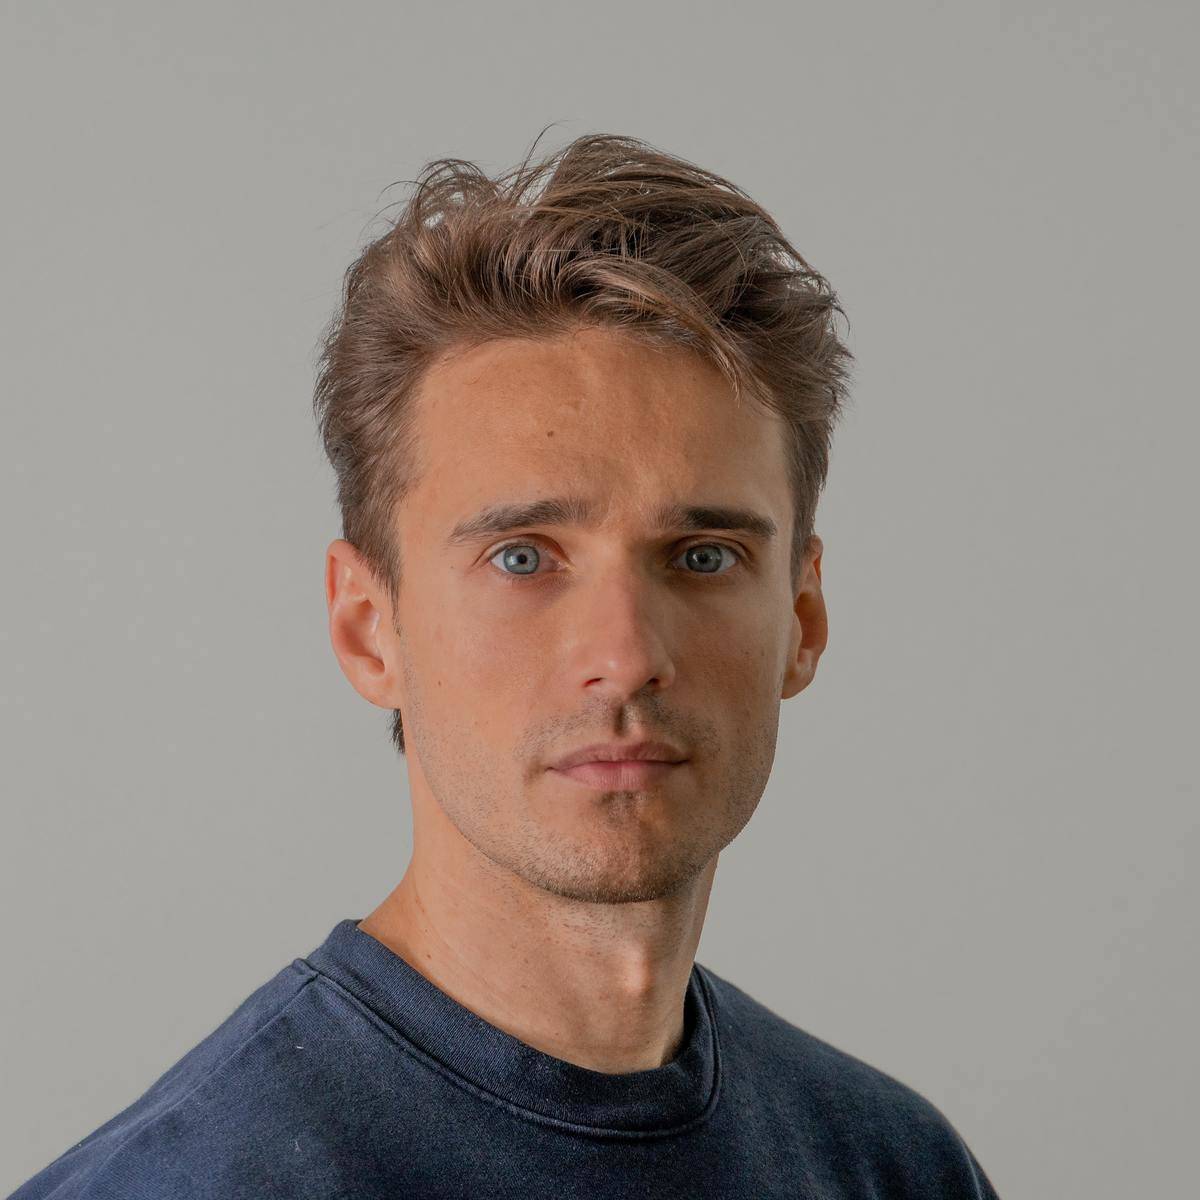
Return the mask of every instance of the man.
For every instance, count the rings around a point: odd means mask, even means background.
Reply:
[[[135,1102],[15,1193],[33,1197],[995,1197],[982,1169],[941,1112],[905,1085],[792,1025],[694,959],[719,854],[748,823],[770,777],[781,703],[810,684],[828,636],[814,514],[851,356],[834,331],[837,298],[762,209],[730,182],[629,138],[594,135],[492,181],[460,159],[431,163],[401,216],[348,270],[343,304],[325,340],[315,408],[338,482],[344,535],[329,546],[325,581],[333,649],[349,681],[371,703],[393,711],[395,744],[406,758],[413,814],[413,856],[398,886],[363,920],[343,919],[314,952],[279,971]]]

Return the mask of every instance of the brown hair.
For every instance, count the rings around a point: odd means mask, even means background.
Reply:
[[[729,379],[737,403],[745,392],[784,419],[794,510],[791,567],[795,586],[827,473],[832,427],[846,399],[852,354],[836,334],[835,314],[846,316],[828,282],[797,253],[772,217],[732,182],[632,137],[591,133],[531,164],[532,147],[521,164],[492,180],[471,162],[447,157],[426,164],[396,220],[346,269],[341,305],[323,336],[313,405],[324,447],[335,472],[344,538],[354,545],[396,606],[401,573],[401,550],[393,538],[394,513],[418,477],[420,457],[411,398],[428,368],[444,355],[501,337],[550,337],[583,326],[601,326],[660,345],[685,345],[708,357]],[[405,753],[401,713],[394,709],[391,733],[398,752]]]

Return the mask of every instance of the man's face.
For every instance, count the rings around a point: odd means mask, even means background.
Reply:
[[[426,789],[461,835],[492,861],[554,894],[609,904],[667,896],[702,871],[748,822],[767,783],[775,751],[780,700],[806,685],[824,642],[824,611],[819,595],[819,540],[802,579],[820,636],[815,652],[802,650],[801,610],[788,580],[792,511],[780,421],[746,400],[739,407],[719,370],[688,350],[656,350],[606,331],[588,330],[548,341],[494,341],[434,367],[416,399],[422,466],[420,482],[398,508],[396,530],[404,564],[388,657],[396,684],[383,702],[402,709],[411,788]],[[593,786],[551,768],[566,753],[592,743],[649,739],[671,742],[687,761],[660,769],[657,777]],[[552,499],[581,500],[592,512],[585,523],[523,523],[506,533],[483,531],[455,540],[451,533],[491,507]],[[776,525],[773,537],[718,525],[658,527],[655,514],[669,506],[750,510]]]

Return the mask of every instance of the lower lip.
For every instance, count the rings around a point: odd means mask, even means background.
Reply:
[[[628,790],[646,787],[660,782],[684,763],[679,762],[623,760],[619,761],[595,761],[581,764],[565,769],[554,768],[558,773],[591,787]]]

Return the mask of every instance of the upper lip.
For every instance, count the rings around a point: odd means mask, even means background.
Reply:
[[[599,743],[583,747],[566,755],[552,764],[553,769],[564,770],[580,764],[596,761],[662,761],[674,763],[684,761],[686,756],[671,744],[659,741],[641,741],[628,743]]]

